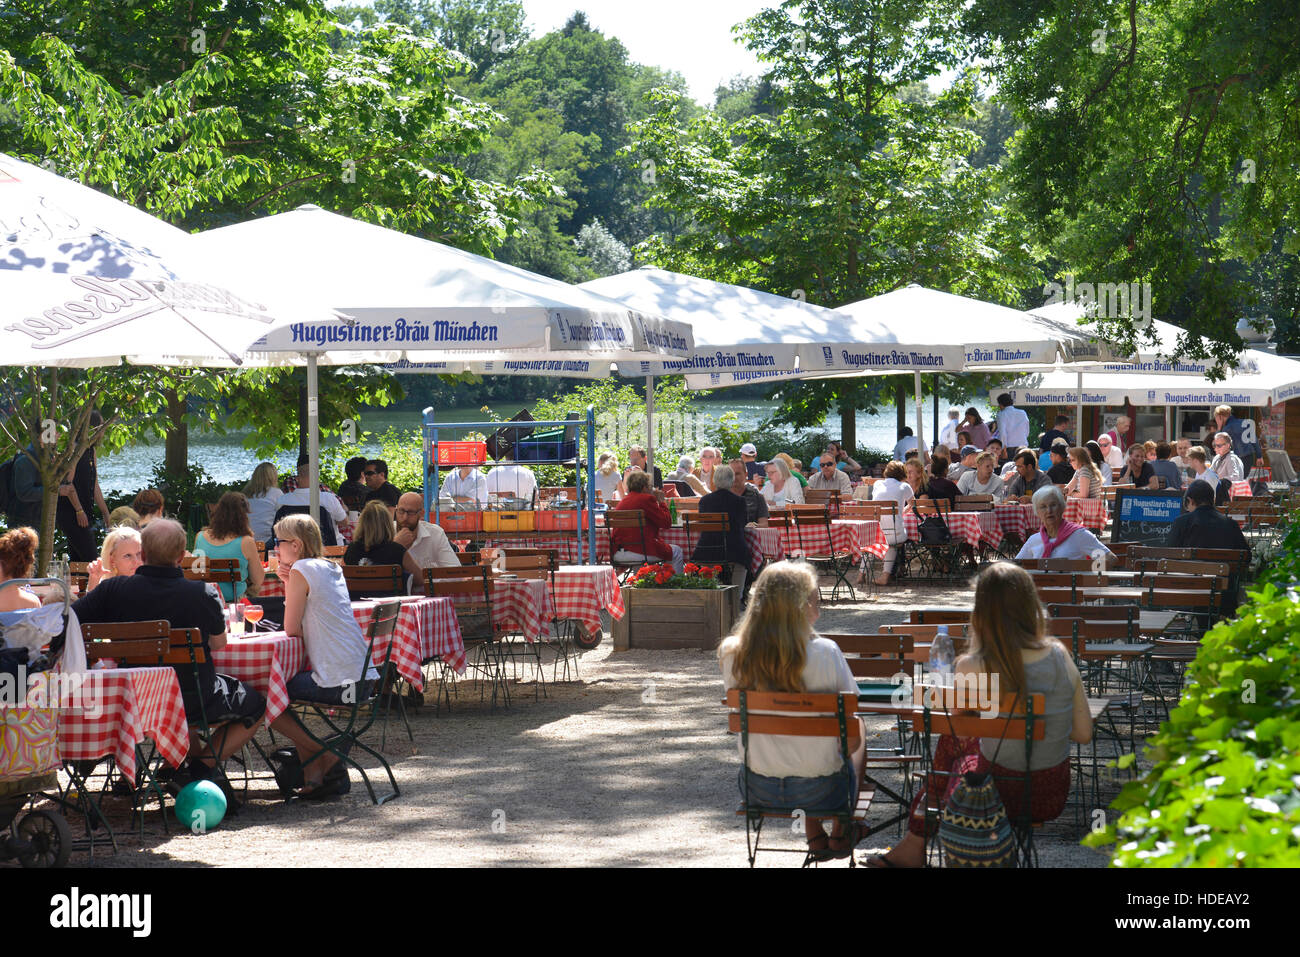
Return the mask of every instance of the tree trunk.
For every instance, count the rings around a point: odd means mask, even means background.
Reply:
[[[38,550],[34,575],[40,577],[45,574],[52,556],[56,518],[59,478],[57,471],[52,471],[48,474],[42,474],[43,487],[41,520],[40,522]]]
[[[300,456],[308,455],[309,436],[308,431],[308,392],[305,380],[305,369],[303,384],[299,386],[298,409],[298,415]]]
[[[895,386],[896,403],[897,431],[901,434],[901,430],[906,426],[906,404],[907,400],[906,383],[903,376],[895,376],[896,381]]]
[[[187,405],[185,397],[179,395],[175,389],[168,388],[163,390],[167,406],[168,426],[165,441],[164,467],[167,472],[178,475],[184,473],[188,466],[188,426],[185,420]]]
[[[856,452],[856,409],[851,406],[841,405],[840,410],[841,423],[840,432],[840,444],[850,457],[854,457]]]

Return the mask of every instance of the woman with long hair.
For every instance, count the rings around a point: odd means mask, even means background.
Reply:
[[[272,462],[262,462],[254,470],[250,480],[244,488],[243,493],[248,502],[250,527],[255,540],[264,542],[268,541],[271,535],[273,519],[284,493],[280,489],[278,471]]]
[[[619,465],[617,456],[609,452],[604,452],[598,457],[596,474],[594,479],[595,489],[599,493],[604,504],[611,506],[628,493],[623,480],[619,473]]]
[[[1076,471],[1065,489],[1068,498],[1089,499],[1098,499],[1102,497],[1102,477],[1088,450],[1082,447],[1073,447],[1068,450],[1068,459]]]
[[[31,527],[22,527],[9,531],[0,537],[0,585],[13,579],[30,578],[38,543],[37,533]],[[5,612],[37,607],[41,604],[39,597],[25,586],[0,587],[0,612]]]
[[[316,521],[307,515],[291,514],[281,519],[274,527],[280,574],[286,585],[284,623],[285,633],[303,640],[311,670],[296,673],[286,684],[290,699],[340,705],[367,700],[378,673],[365,662],[367,644],[353,613],[341,567],[323,557],[322,537]],[[350,786],[346,768],[334,754],[319,748],[289,708],[270,724],[294,743],[298,759],[291,771],[286,765],[276,779],[284,786],[301,788],[297,796],[313,800],[346,793]],[[388,518],[387,505],[375,500],[365,510],[376,508]]]
[[[718,651],[725,687],[764,692],[857,693],[858,687],[840,649],[833,641],[817,636],[813,627],[819,616],[819,593],[816,575],[808,564],[780,561],[766,567],[754,583],[747,608],[733,636],[724,639]],[[865,741],[861,724],[856,722],[849,727],[850,760],[846,762],[834,738],[808,740],[756,734],[749,736],[749,767],[740,768],[739,786],[750,804],[807,808],[852,807],[863,780]],[[807,818],[804,823],[810,852],[817,860],[850,856],[859,834],[845,835],[838,819],[828,839],[819,819]],[[737,741],[743,762],[745,757],[743,742]]]
[[[723,463],[720,449],[712,447],[706,447],[701,450],[697,466],[694,472],[695,477],[699,480],[704,488],[709,491],[713,490],[712,474],[714,469]]]
[[[344,563],[350,565],[400,565],[407,575],[415,576],[416,583],[423,581],[423,570],[406,548],[394,541],[395,529],[394,522],[386,504],[377,498],[368,503],[362,511],[354,537],[344,554]],[[386,589],[374,592],[376,598],[391,594]]]
[[[961,427],[969,433],[970,443],[980,449],[986,449],[992,440],[992,435],[987,425],[983,422],[980,412],[974,407],[969,407],[965,413],[965,418]]]
[[[1054,819],[1063,811],[1070,789],[1070,742],[1087,743],[1092,737],[1092,719],[1078,669],[1063,644],[1045,635],[1045,613],[1029,573],[1015,564],[1002,562],[987,567],[977,581],[971,621],[969,651],[956,661],[955,674],[975,676],[959,683],[958,687],[979,687],[985,700],[1003,700],[1014,696],[1016,710],[1023,710],[1027,695],[1044,694],[1044,739],[1034,742],[1028,756],[1023,738],[955,738],[946,734],[939,739],[932,764],[935,772],[930,787],[945,787],[943,806],[965,773],[990,773],[1011,821],[1022,820],[1025,810],[1022,783],[1026,770],[1031,771],[1029,818],[1036,823]],[[923,867],[926,831],[924,812],[927,796],[924,790],[914,798],[907,837],[886,854],[873,857],[868,864],[879,867]],[[989,730],[997,730],[1003,722],[990,718]],[[970,703],[956,702],[966,711]]]
[[[226,492],[219,500],[210,520],[210,524],[195,535],[195,555],[202,553],[206,559],[236,559],[239,563],[240,581],[236,583],[222,582],[218,585],[226,602],[236,601],[250,589],[255,595],[263,582],[265,575],[249,522],[249,504],[243,494],[236,492]]]
[[[1092,462],[1097,469],[1100,476],[1103,488],[1113,484],[1113,471],[1106,459],[1105,454],[1097,440],[1090,440],[1083,445],[1087,451]]]
[[[99,558],[89,564],[87,590],[93,589],[103,580],[121,575],[126,576],[132,575],[143,563],[141,537],[139,532],[134,528],[124,525],[112,529],[105,538]]]

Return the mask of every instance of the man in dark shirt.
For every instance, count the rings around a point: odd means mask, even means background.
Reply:
[[[368,461],[364,456],[356,456],[348,460],[345,464],[345,480],[339,487],[337,496],[349,511],[359,511],[364,507],[364,503],[369,490],[362,480]]]
[[[224,647],[227,639],[222,602],[215,585],[185,579],[181,566],[186,544],[185,530],[171,519],[154,519],[141,533],[143,564],[132,576],[116,576],[102,582],[72,606],[80,622],[109,623],[166,620],[172,629],[193,628],[200,630],[206,662],[199,665],[175,665],[187,718],[193,726],[200,720],[200,703],[210,726],[229,720],[225,727],[214,732],[213,741],[220,749],[216,759],[203,746],[196,733],[191,734],[189,776],[195,779],[215,779],[215,760],[225,761],[255,735],[265,712],[265,698],[233,677],[216,674],[210,654]],[[178,784],[185,777],[184,772],[176,778]]]
[[[1184,498],[1186,511],[1177,518],[1172,525],[1166,542],[1166,547],[1187,548],[1221,548],[1246,550],[1248,559],[1250,547],[1240,527],[1236,521],[1218,511],[1214,504],[1214,490],[1204,480],[1196,480],[1188,485]]]
[[[736,480],[731,465],[720,465],[715,468],[712,480],[718,490],[701,497],[698,512],[702,515],[709,513],[721,513],[729,518],[729,529],[726,534],[711,532],[701,534],[692,555],[692,561],[701,564],[717,564],[726,562],[731,564],[731,584],[740,586],[743,591],[749,564],[749,550],[745,536],[748,515],[744,499],[731,490]]]
[[[1047,473],[1050,480],[1053,484],[1063,485],[1068,484],[1073,477],[1074,471],[1068,461],[1068,446],[1062,441],[1053,445],[1050,450],[1050,455],[1052,464]]]
[[[639,445],[632,445],[629,450],[629,461],[630,465],[650,474],[649,465],[645,448]],[[652,488],[663,488],[662,472],[657,466],[653,468],[652,479]]]
[[[380,459],[367,461],[363,474],[369,491],[365,500],[367,504],[371,501],[382,501],[390,510],[390,514],[395,510],[401,494],[397,487],[388,482],[388,472],[386,462]]]
[[[767,503],[761,492],[751,483],[747,481],[746,463],[741,459],[732,459],[729,463],[733,473],[732,491],[743,498],[746,506],[747,523],[764,527],[768,525],[769,511]]]
[[[1166,487],[1172,489],[1183,489],[1183,477],[1180,469],[1169,460],[1173,450],[1169,443],[1160,440],[1156,446],[1156,460],[1148,463],[1157,477],[1165,479]]]
[[[1043,434],[1039,443],[1039,451],[1049,451],[1058,440],[1065,442],[1067,447],[1071,444],[1064,428],[1069,422],[1069,417],[1065,415],[1056,415],[1054,427]]]

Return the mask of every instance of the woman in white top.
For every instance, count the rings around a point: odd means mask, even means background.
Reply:
[[[805,500],[801,486],[797,481],[793,480],[788,466],[782,459],[774,458],[765,465],[766,481],[761,491],[769,506],[776,508],[783,508],[793,504],[804,504]]]
[[[816,636],[813,627],[819,615],[819,592],[815,573],[807,564],[782,561],[767,566],[755,581],[747,608],[733,636],[724,639],[718,651],[725,687],[759,691],[857,694],[858,686],[840,649],[833,641]],[[748,736],[748,769],[742,764],[738,785],[750,805],[828,808],[853,805],[863,780],[865,739],[859,718],[848,726],[849,762],[845,762],[836,738],[814,739],[790,736],[752,734]],[[807,817],[804,822],[811,855],[820,860],[851,855],[859,835],[846,836],[838,819],[828,840],[820,819]],[[746,759],[744,736],[737,738],[743,763]]]
[[[1098,557],[1098,552],[1108,561],[1116,557],[1090,531],[1078,524],[1064,520],[1065,499],[1060,489],[1053,485],[1041,488],[1033,494],[1032,503],[1036,514],[1042,523],[1041,529],[1029,535],[1028,539],[1016,556],[1016,560],[1046,558],[1064,558],[1073,559]]]
[[[897,503],[897,517],[881,516],[881,528],[889,547],[882,560],[882,572],[875,577],[875,583],[882,586],[888,584],[897,556],[898,546],[905,542],[907,537],[903,516],[906,506],[914,497],[913,489],[906,483],[906,470],[901,462],[891,461],[886,465],[883,478],[872,485],[872,501],[892,501]]]
[[[275,527],[280,576],[285,582],[285,633],[302,639],[312,670],[300,672],[286,683],[290,699],[345,705],[369,698],[369,683],[378,679],[378,672],[365,659],[368,646],[352,610],[341,566],[324,558],[320,528],[311,516],[295,514],[284,517]],[[314,799],[345,793],[349,787],[347,770],[333,754],[318,747],[290,710],[282,713],[271,725],[296,745],[304,781],[299,797]]]
[[[141,536],[136,529],[124,526],[120,526],[109,532],[104,541],[99,558],[89,564],[87,590],[93,589],[103,580],[120,575],[133,575],[143,562]]]
[[[995,501],[1003,499],[1008,485],[995,473],[996,460],[993,453],[985,451],[977,457],[975,470],[962,473],[957,482],[959,492],[964,495],[977,495],[988,494],[994,496]]]
[[[607,505],[613,505],[628,493],[619,472],[619,462],[613,453],[605,452],[600,455],[597,462],[597,471],[594,479],[595,489],[601,496],[601,502]]]
[[[1090,499],[1101,499],[1103,485],[1102,478],[1087,449],[1082,447],[1069,448],[1068,456],[1071,464],[1076,471],[1066,488],[1067,498]]]
[[[1095,467],[1100,475],[1103,488],[1113,485],[1113,469],[1106,460],[1099,445],[1096,440],[1089,440],[1085,446]]]
[[[250,481],[245,487],[243,493],[248,502],[249,510],[249,524],[255,541],[265,542],[270,539],[273,520],[283,494],[278,485],[278,473],[273,463],[263,461],[255,468]]]

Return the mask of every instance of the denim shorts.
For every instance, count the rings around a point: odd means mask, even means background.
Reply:
[[[845,762],[837,773],[820,777],[769,777],[749,771],[749,805],[778,809],[803,809],[806,813],[842,810],[856,800],[857,777],[851,763]],[[742,800],[745,796],[745,780],[746,768],[742,767],[737,778]]]
[[[308,670],[296,674],[285,683],[290,700],[304,700],[323,704],[342,705],[368,700],[370,681],[362,681],[358,686],[354,700],[345,702],[343,698],[345,690],[352,687],[352,683],[326,688],[318,685]]]

